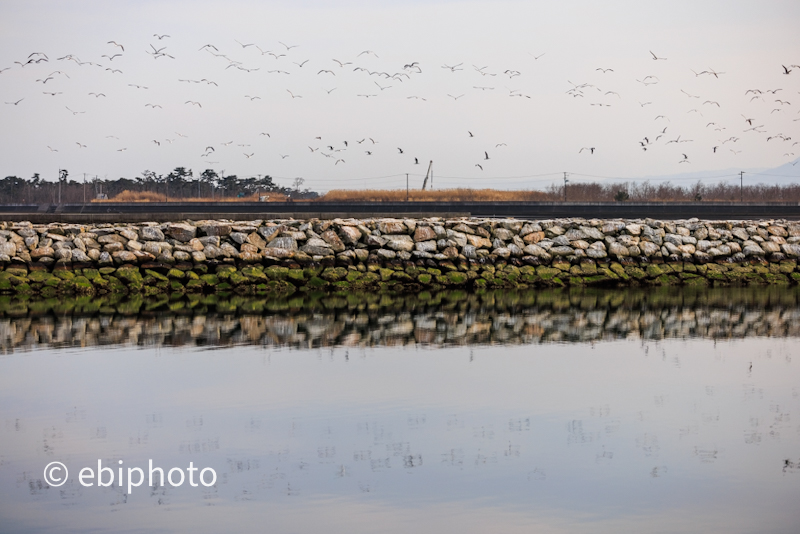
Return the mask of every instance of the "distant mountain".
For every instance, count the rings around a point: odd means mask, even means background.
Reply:
[[[754,184],[762,183],[767,184],[788,184],[800,179],[800,157],[792,161],[772,169],[758,168],[743,169],[739,168],[732,168],[721,170],[692,172],[672,175],[648,176],[632,179],[631,181],[669,182],[679,185],[689,184],[699,180],[705,183],[713,183],[724,181],[739,180],[739,171],[744,171],[744,177],[745,183]]]

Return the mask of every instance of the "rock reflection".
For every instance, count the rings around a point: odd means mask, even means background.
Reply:
[[[561,290],[489,291],[479,294],[457,291],[411,294],[305,294],[281,300],[234,296],[173,295],[154,298],[88,297],[66,301],[0,298],[0,350],[7,352],[45,347],[81,347],[110,345],[153,346],[206,346],[257,345],[298,348],[395,346],[400,345],[438,346],[570,342],[589,342],[633,338],[653,340],[698,337],[714,339],[741,338],[755,336],[800,337],[800,288],[769,287],[692,290],[665,288],[650,290]]]

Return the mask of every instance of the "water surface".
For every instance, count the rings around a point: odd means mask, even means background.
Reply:
[[[4,319],[6,356],[0,357],[0,513],[3,532],[412,532],[796,532],[800,517],[796,503],[800,493],[800,381],[795,360],[797,302],[791,294],[743,293],[726,301],[716,293],[634,294],[614,301],[608,293],[495,295],[491,299],[441,298],[423,306],[398,296],[392,304],[253,311],[236,306],[182,315],[158,309],[127,316],[118,309],[85,313],[28,312]],[[80,466],[96,466],[98,458],[106,465],[146,466],[149,458],[162,467],[211,466],[219,476],[214,487],[82,487],[75,473]],[[43,482],[43,466],[56,459],[71,468],[69,480],[58,489]],[[125,335],[107,338],[119,326]]]

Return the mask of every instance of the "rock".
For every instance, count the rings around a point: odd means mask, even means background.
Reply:
[[[550,254],[554,256],[570,256],[575,254],[575,250],[569,246],[553,246],[549,251]]]
[[[607,257],[607,253],[605,249],[597,248],[591,246],[584,251],[587,256],[592,259],[599,259]]]
[[[555,243],[556,239],[560,239],[564,238],[568,242],[587,239],[588,235],[579,228],[573,228],[568,230],[565,234],[554,239]]]
[[[136,263],[137,261],[136,255],[132,252],[127,250],[121,250],[115,252],[111,255],[115,263],[119,264],[128,263]]]
[[[625,230],[631,235],[634,236],[638,236],[641,234],[642,230],[642,225],[638,224],[629,224],[625,226]]]
[[[777,243],[770,241],[766,241],[760,244],[761,247],[765,253],[777,253],[781,251],[781,246]]]
[[[251,263],[260,262],[262,258],[261,254],[257,252],[240,252],[237,256],[241,261]]]
[[[467,235],[466,237],[467,243],[477,249],[482,248],[492,248],[492,243],[488,238],[476,235]]]
[[[209,221],[211,222],[198,224],[197,227],[204,236],[228,236],[231,232],[231,225],[224,223]]]
[[[383,247],[387,241],[383,237],[375,235],[370,234],[365,237],[365,242],[368,246],[375,247]]]
[[[442,252],[442,254],[448,258],[452,259],[458,257],[458,250],[454,247],[451,247],[453,246],[445,248]]]
[[[327,245],[331,247],[333,251],[337,253],[344,251],[346,247],[344,243],[337,233],[333,230],[327,230],[321,234],[321,237]],[[361,233],[356,228],[355,230],[357,232]]]
[[[504,247],[500,247],[493,250],[492,249],[492,254],[493,254],[504,259],[508,259],[511,255],[511,251],[507,248]]]
[[[258,248],[259,250],[264,248],[267,244],[265,240],[256,232],[251,232],[253,233],[248,234],[246,241],[250,244]]]
[[[535,231],[525,235],[522,240],[527,244],[535,244],[543,240],[545,236],[544,232],[540,231]]]
[[[416,250],[429,253],[437,253],[437,246],[436,241],[431,240],[418,242],[415,245]]]
[[[278,248],[290,250],[294,251],[298,250],[297,242],[293,238],[287,237],[278,237],[269,242],[266,248]]]
[[[98,237],[97,242],[100,244],[109,244],[118,243],[124,245],[128,240],[120,235],[114,234],[109,234]]]
[[[786,256],[793,257],[800,257],[800,245],[796,244],[785,244],[781,245],[781,249]]]
[[[342,242],[347,245],[354,246],[359,242],[362,237],[362,233],[357,227],[351,226],[342,226],[339,233]]]
[[[525,223],[518,234],[522,238],[529,234],[533,232],[539,232],[543,229],[537,224]]]
[[[436,239],[436,232],[431,227],[427,226],[422,226],[418,225],[415,230],[413,238],[415,242],[428,241]]]
[[[545,235],[548,237],[556,237],[564,234],[566,230],[562,227],[557,225],[553,225],[545,230]]]
[[[385,246],[390,249],[397,251],[404,251],[409,252],[413,250],[415,244],[411,236],[407,235],[384,235],[383,237],[386,241]]]
[[[772,225],[767,227],[768,233],[775,236],[783,237],[787,237],[788,233],[786,229],[780,226]]]
[[[72,249],[71,254],[72,260],[76,262],[88,262],[92,259],[83,251],[79,249]]]
[[[586,236],[582,239],[591,240],[602,240],[605,236],[598,228],[590,226],[580,225],[579,230]]]
[[[621,244],[616,242],[611,242],[608,248],[608,253],[614,256],[621,257],[627,257],[631,255],[627,247]]]
[[[735,228],[731,230],[732,235],[738,239],[742,240],[743,241],[749,240],[749,235],[747,231],[743,228]]]
[[[130,229],[123,229],[119,231],[119,234],[127,240],[137,240],[138,238],[138,232],[134,230]]]
[[[174,259],[177,261],[181,262],[190,260],[191,256],[189,253],[182,251],[175,251],[173,254]]]
[[[267,256],[280,259],[289,258],[294,257],[295,252],[299,252],[295,249],[283,248],[270,246],[268,245],[264,250],[264,256]]]
[[[230,234],[230,238],[235,242],[240,245],[246,242],[247,240],[248,234],[247,234],[240,232],[233,232]]]
[[[202,263],[204,262],[208,259],[203,251],[195,251],[191,253],[192,259],[195,263]]]
[[[153,226],[144,226],[139,228],[139,238],[143,241],[162,241],[165,239],[165,235],[159,227]]]
[[[10,242],[0,244],[0,254],[4,254],[12,257],[16,254],[17,248],[15,244]]]
[[[743,252],[746,257],[755,256],[764,256],[764,251],[761,247],[754,243],[747,245],[743,248]]]
[[[643,253],[647,257],[651,257],[655,255],[660,251],[660,247],[653,243],[648,241],[640,241],[640,247]]]
[[[55,253],[54,249],[50,247],[39,247],[30,251],[31,258],[36,260],[45,257],[54,257]]]
[[[503,241],[507,241],[511,239],[514,234],[509,230],[503,227],[499,227],[494,229],[493,234],[494,237]]]
[[[524,255],[524,253],[521,247],[514,243],[509,243],[506,248],[510,251],[511,255],[515,257],[520,257]]]
[[[121,243],[117,242],[113,242],[106,244],[103,246],[103,250],[113,254],[115,252],[119,251],[124,250],[125,246]]]
[[[389,260],[394,259],[397,255],[395,251],[381,248],[376,251],[376,254],[380,259],[385,260]]]
[[[475,235],[475,230],[471,227],[463,223],[460,223],[453,227],[453,230],[462,233],[471,235]]]
[[[173,223],[168,226],[167,234],[178,241],[183,242],[187,242],[196,237],[197,227],[184,223]]]
[[[405,234],[408,230],[403,222],[389,219],[384,219],[378,222],[378,230],[383,234]]]

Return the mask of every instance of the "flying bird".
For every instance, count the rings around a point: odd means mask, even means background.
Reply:
[[[595,148],[596,147],[584,147],[579,150],[579,153],[583,152],[585,150],[589,150],[591,155],[592,153],[593,155]]]
[[[107,44],[112,44],[120,48],[124,51],[124,46],[112,40],[113,41],[108,41]]]
[[[161,35],[157,34],[152,35],[160,40],[161,40],[164,38],[170,38],[170,35],[165,34]],[[207,44],[206,46],[208,46]]]
[[[185,104],[190,104],[197,105],[197,106],[202,108],[202,106],[199,102],[193,101],[186,101]]]
[[[650,50],[650,54],[653,56],[653,60],[665,60],[668,58],[659,57],[651,51]]]

